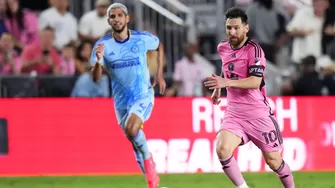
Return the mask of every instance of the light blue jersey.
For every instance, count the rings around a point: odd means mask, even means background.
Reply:
[[[147,32],[131,30],[129,32],[129,38],[124,41],[117,41],[110,33],[96,42],[94,48],[99,44],[104,43],[104,56],[101,62],[105,68],[109,71],[116,112],[120,124],[125,121],[130,112],[135,112],[135,114],[139,115],[142,120],[145,121],[151,113],[153,102],[153,89],[151,86],[149,70],[147,65],[146,54],[148,50],[156,50],[159,45],[159,38]],[[97,63],[97,58],[93,49],[91,59],[92,64]],[[137,108],[133,105],[137,103]]]

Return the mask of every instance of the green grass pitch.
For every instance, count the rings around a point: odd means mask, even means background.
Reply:
[[[144,177],[145,176],[138,175],[134,176],[64,176],[66,177],[58,176],[20,177],[0,177],[0,188],[146,188]],[[232,188],[234,187],[229,181],[227,177],[223,174],[174,174],[172,175],[160,175],[161,179],[161,183],[160,187],[175,188]],[[294,175],[296,184],[296,188],[335,188],[335,172],[296,172]],[[245,173],[244,176],[250,188],[282,188],[279,181],[274,173]]]

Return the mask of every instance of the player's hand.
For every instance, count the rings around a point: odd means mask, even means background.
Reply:
[[[227,83],[226,79],[225,79],[220,76],[214,74],[210,77],[207,77],[206,80],[208,80],[204,82],[204,84],[207,88],[208,86],[210,90],[218,89],[227,87]]]
[[[221,89],[215,89],[213,92],[211,97],[212,99],[213,104],[216,105],[220,104],[221,100],[220,99],[221,93]]]
[[[154,81],[152,85],[152,87],[155,87],[158,83],[159,87],[161,96],[162,95],[164,94],[166,87],[166,83],[163,77],[159,76],[160,77],[155,77]]]
[[[100,44],[99,43],[95,49],[95,53],[98,60],[102,59],[104,55],[104,45],[105,44],[101,43]]]

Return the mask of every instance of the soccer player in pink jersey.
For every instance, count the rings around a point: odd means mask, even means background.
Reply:
[[[249,188],[243,177],[232,152],[239,146],[251,141],[261,150],[267,164],[278,176],[284,188],[295,188],[293,177],[290,169],[287,163],[286,164],[279,153],[282,148],[283,140],[279,127],[266,99],[265,90],[265,84],[263,74],[265,67],[266,60],[262,48],[256,43],[246,36],[250,28],[247,23],[248,18],[245,12],[238,8],[231,8],[226,13],[226,32],[228,41],[224,41],[219,44],[217,49],[222,59],[222,76],[213,75],[206,80],[205,86],[213,90],[212,100],[215,105],[220,103],[221,88],[226,88],[228,104],[220,130],[217,134],[217,146],[216,151],[222,165],[224,171],[237,188]]]

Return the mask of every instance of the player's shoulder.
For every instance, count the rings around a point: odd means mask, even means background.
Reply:
[[[145,35],[152,36],[152,34],[150,32],[146,31],[135,30],[131,30],[131,34],[134,35]]]
[[[255,55],[255,57],[261,57],[263,53],[263,51],[261,47],[258,43],[251,39],[247,39],[247,40],[244,46],[245,50],[251,53],[254,53]]]
[[[96,44],[103,43],[104,43],[112,39],[112,37],[113,39],[112,34],[109,33],[105,35],[99,39],[96,43]]]
[[[229,41],[227,40],[223,40],[217,45],[220,46],[224,46],[229,45]]]
[[[218,50],[222,48],[230,47],[229,41],[227,40],[222,40],[217,46],[217,48]]]

